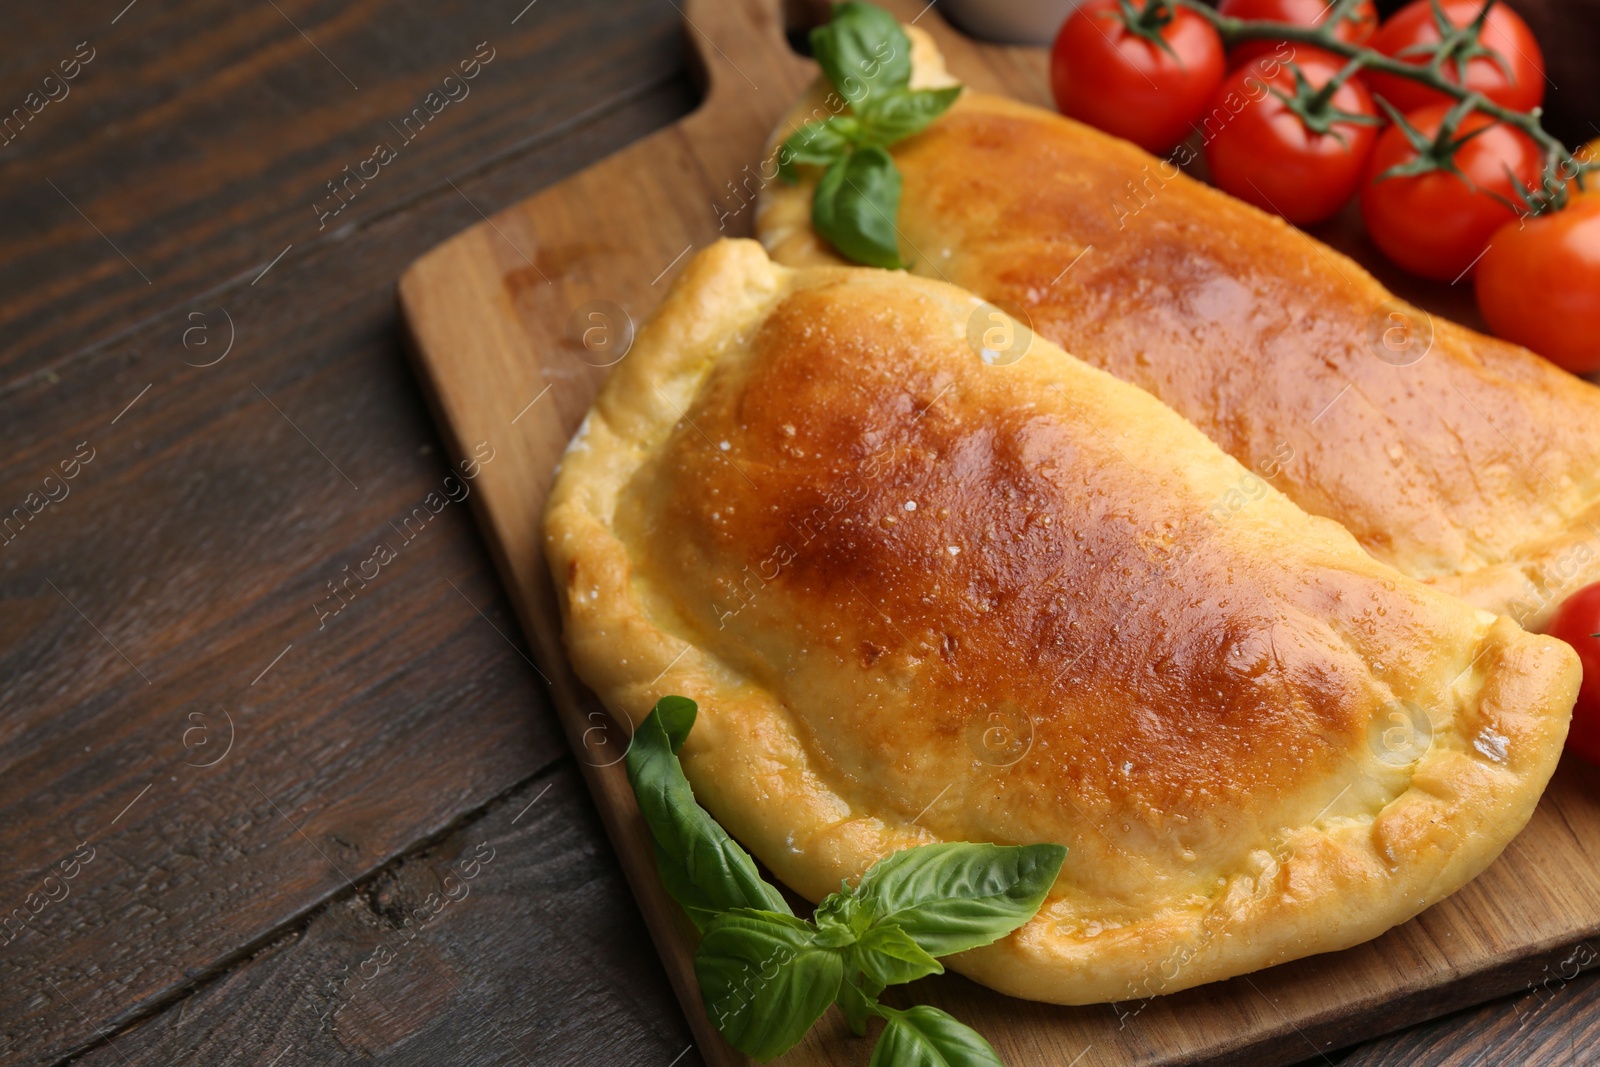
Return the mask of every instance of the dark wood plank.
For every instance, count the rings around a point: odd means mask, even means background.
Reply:
[[[396,0],[295,0],[233,5],[201,0],[141,1],[111,24],[121,4],[30,7],[27,58],[9,63],[0,110],[6,116],[85,40],[94,57],[66,87],[67,96],[47,105],[0,144],[0,385],[52,365],[66,351],[120,331],[236,276],[251,278],[289,245],[288,262],[340,229],[362,224],[441,184],[659,86],[682,71],[681,21],[671,5],[654,0],[539,0],[513,25],[528,1],[401,3]],[[348,179],[381,143],[394,147],[394,161],[366,169],[372,180]],[[465,83],[457,66],[477,55],[493,58]],[[338,182],[349,204],[319,224],[319,210],[339,206],[328,182]],[[429,121],[403,121],[420,105]]]
[[[404,856],[224,977],[189,992],[159,1013],[108,1039],[78,1062],[86,1065],[330,1063],[356,1058],[376,1064],[577,1065],[600,1063],[699,1066],[700,1060],[654,955],[640,949],[649,939],[570,756],[553,771],[496,800],[436,843]]]
[[[212,347],[183,346],[191,304],[17,386],[0,409],[11,450],[0,478],[0,500],[21,505],[82,441],[95,451],[60,501],[43,507],[0,550],[0,818],[8,828],[0,901],[26,910],[19,934],[0,948],[0,1062],[52,1063],[252,950],[303,914],[566,752],[463,503],[440,504],[437,516],[400,527],[446,485],[442,453],[398,344],[393,288],[398,265],[488,212],[677,118],[693,101],[682,83],[587,123],[545,149],[527,153],[280,265],[258,286],[240,282],[202,302]],[[348,606],[320,623],[315,605],[334,606],[328,582],[344,583],[381,541],[398,548],[367,586],[351,581]],[[56,902],[37,895],[48,877],[85,842],[95,850]],[[227,326],[218,309],[226,308],[238,333],[231,353],[212,367],[191,366],[220,356]],[[227,757],[207,768],[226,740],[222,707],[232,719],[236,742]]]
[[[1526,1064],[1541,1067],[1591,1067],[1600,1055],[1600,972],[1583,971],[1600,961],[1600,945],[1581,941],[1529,974],[1524,990],[1518,994],[1360,1047],[1341,1061],[1344,1067],[1408,1067],[1417,1063],[1435,1067],[1496,1067],[1501,1064]]]

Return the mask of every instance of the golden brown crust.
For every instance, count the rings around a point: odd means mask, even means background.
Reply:
[[[1408,367],[1384,343],[1393,312],[1426,323],[1424,313],[1400,304],[1357,264],[1279,220],[1178,172],[1136,147],[1050,112],[969,90],[933,128],[893,148],[905,184],[899,218],[903,253],[918,274],[940,278],[1027,314],[1036,329],[1075,355],[1155,394],[1247,467],[1291,453],[1272,482],[1305,510],[1340,521],[1373,554],[1408,574],[1535,627],[1543,625],[1563,596],[1600,577],[1600,391],[1517,346],[1432,318],[1432,350]],[[774,259],[794,267],[839,261],[808,228],[811,177],[797,186],[766,189],[757,228]],[[918,33],[914,61],[932,67],[931,43]],[[809,110],[809,97],[777,131],[783,133]]]
[[[1007,941],[954,960],[956,968],[1006,993],[1081,1004],[1165,992],[1368,939],[1449,893],[1486,866],[1527,819],[1559,755],[1578,675],[1572,651],[1408,579],[1370,557],[1336,524],[1304,513],[1153,398],[1037,339],[1017,363],[989,365],[968,345],[967,324],[979,301],[947,285],[887,271],[777,268],[750,242],[724,242],[698,255],[606,386],[563,462],[546,515],[546,541],[575,667],[609,706],[635,721],[663,694],[699,699],[703,713],[683,755],[698,797],[784,881],[814,900],[894,849],[933,840],[1060,841],[1072,851],[1042,914]]]

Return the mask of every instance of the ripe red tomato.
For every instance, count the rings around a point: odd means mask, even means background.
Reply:
[[[1494,334],[1528,347],[1573,373],[1584,374],[1600,370],[1600,197],[1592,194],[1571,199],[1567,207],[1554,213],[1509,223],[1496,232],[1475,270],[1478,305]]]
[[[1171,51],[1135,31],[1124,21],[1118,0],[1088,0],[1065,21],[1052,47],[1050,68],[1053,95],[1061,112],[1135,143],[1153,153],[1164,153],[1182,140],[1206,106],[1224,74],[1224,53],[1219,35],[1203,18],[1184,8],[1163,4],[1159,14],[1167,21],[1151,28]]]
[[[1584,174],[1584,186],[1580,188],[1575,177],[1569,178],[1567,182],[1568,193],[1572,196],[1590,196],[1600,193],[1600,171],[1591,171]],[[1595,138],[1576,149],[1573,154],[1574,159],[1580,162],[1589,162],[1600,161],[1600,138]]]
[[[1567,642],[1576,650],[1583,665],[1583,677],[1566,743],[1567,748],[1590,763],[1600,764],[1600,638],[1591,636],[1600,632],[1600,582],[1583,588],[1563,602],[1545,632]]]
[[[1545,65],[1539,46],[1527,24],[1504,3],[1497,3],[1489,12],[1479,41],[1500,56],[1505,69],[1490,55],[1477,55],[1467,59],[1465,87],[1511,109],[1526,111],[1541,104],[1545,94]],[[1414,0],[1382,24],[1369,42],[1369,47],[1401,61],[1425,64],[1427,56],[1400,54],[1416,45],[1433,45],[1442,40],[1430,0]],[[1383,97],[1403,113],[1450,100],[1445,95],[1412,80],[1369,70],[1363,74],[1374,95]],[[1438,0],[1447,19],[1455,28],[1471,24],[1482,10],[1484,0]],[[1461,84],[1458,64],[1453,58],[1444,64],[1443,75],[1449,80]]]
[[[1398,126],[1389,126],[1378,139],[1361,192],[1361,211],[1369,236],[1388,257],[1412,272],[1433,279],[1453,281],[1474,264],[1496,231],[1518,216],[1509,205],[1521,202],[1513,177],[1528,189],[1538,185],[1544,164],[1537,144],[1525,134],[1473,111],[1457,127],[1457,139],[1487,126],[1458,149],[1454,159],[1467,180],[1440,169],[1409,177],[1376,178],[1391,167],[1417,158],[1418,154]],[[1407,115],[1408,121],[1425,136],[1434,137],[1448,108],[1435,105]]]
[[[1220,14],[1240,19],[1278,21],[1300,26],[1318,26],[1325,21],[1332,7],[1326,0],[1220,0],[1217,9]],[[1377,10],[1372,0],[1361,0],[1335,30],[1335,37],[1351,44],[1362,44],[1372,37],[1378,25]],[[1242,43],[1229,52],[1227,58],[1230,66],[1238,66],[1275,51],[1280,41],[1260,40]]]
[[[1272,89],[1294,98],[1297,88],[1291,68],[1268,57],[1232,72],[1219,88],[1210,116],[1224,116],[1212,133],[1212,117],[1205,118],[1203,128],[1209,136],[1204,149],[1213,182],[1227,192],[1299,224],[1315,223],[1333,215],[1356,192],[1377,138],[1375,126],[1349,122],[1333,122],[1326,133],[1313,132]],[[1340,56],[1302,47],[1294,61],[1314,91],[1324,88],[1345,65]],[[1338,111],[1369,116],[1377,114],[1369,94],[1357,79],[1349,79],[1335,90],[1328,104]]]

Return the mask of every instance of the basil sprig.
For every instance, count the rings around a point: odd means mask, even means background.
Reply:
[[[771,1060],[795,1045],[833,1002],[844,976],[844,960],[839,951],[819,938],[816,926],[805,920],[774,912],[741,909],[720,914],[707,926],[695,958],[695,969],[707,1013],[729,1044],[759,1060]]]
[[[961,86],[916,91],[908,87],[911,74],[910,41],[893,15],[869,3],[849,2],[834,5],[831,21],[810,33],[813,56],[850,111],[807,123],[787,139],[778,152],[779,174],[788,183],[797,180],[796,164],[827,167],[813,194],[812,227],[848,259],[875,267],[902,268],[896,230],[902,179],[886,147],[925,128],[957,99]]]
[[[872,865],[853,890],[847,883],[822,901],[811,920],[796,917],[776,888],[761,878],[752,859],[696,802],[677,755],[693,725],[698,707],[686,697],[664,697],[638,727],[626,758],[627,773],[652,836],[663,883],[703,933],[694,964],[708,1016],[731,1046],[759,1060],[770,1060],[794,1046],[831,1004],[837,1003],[855,1034],[865,1035],[867,1019],[876,1016],[886,1022],[870,1062],[877,1067],[1003,1067],[998,1055],[981,1036],[943,1011],[924,1005],[900,1011],[877,1002],[884,988],[944,971],[938,957],[992,943],[1032,919],[1059,873],[1067,849],[1057,843],[1020,846],[948,842],[902,850]]]
[[[642,813],[653,835],[658,869],[669,892],[702,931],[718,914],[734,909],[753,909],[792,917],[791,910],[777,889],[762,879],[751,858],[697,802],[676,758],[698,713],[696,703],[682,696],[665,696],[635,732],[626,761],[628,777]]]

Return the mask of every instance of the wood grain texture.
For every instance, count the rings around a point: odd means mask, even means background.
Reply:
[[[611,303],[610,330],[640,319],[659,297],[660,286],[690,249],[723,235],[748,233],[749,211],[736,186],[749,178],[769,129],[809,73],[782,50],[769,3],[690,4],[688,8],[711,77],[707,103],[691,118],[458,236],[410,268],[400,291],[427,391],[453,448],[514,426],[526,403],[542,404],[541,420],[507,438],[507,462],[484,474],[476,512],[538,658],[550,676],[558,708],[708,1063],[743,1063],[711,1034],[691,978],[688,930],[661,891],[624,778],[595,741],[621,735],[565,667],[548,577],[539,558],[538,521],[551,470],[603,374],[572,328],[574,312],[597,300]],[[956,978],[927,979],[905,994],[940,1005],[979,1028],[1010,1061],[1101,1064],[1288,1063],[1519,986],[1525,966],[1600,930],[1600,791],[1580,766],[1564,765],[1531,825],[1494,867],[1456,896],[1370,944],[1167,997],[1121,1005],[1069,1009],[1011,1001]],[[982,48],[943,29],[933,12],[918,23],[937,35],[952,71],[972,85],[1039,101],[1042,87],[1039,52]],[[822,1027],[783,1061],[798,1065],[863,1061],[866,1047]],[[1439,313],[1459,298],[1442,290],[1415,294]],[[893,5],[909,19],[923,6]]]
[[[1403,1067],[1423,1063],[1434,1067],[1489,1067],[1501,1064],[1527,1064],[1542,1067],[1588,1067],[1596,1062],[1600,1039],[1600,973],[1578,971],[1600,951],[1600,944],[1580,941],[1531,972],[1518,993],[1467,1012],[1460,1013],[1363,1046],[1341,1061],[1342,1067]]]
[[[381,1064],[584,1065],[598,1062],[699,1067],[656,960],[639,948],[646,935],[593,813],[582,779],[570,758],[471,815],[447,835],[387,866],[361,887],[322,907],[233,972],[190,993],[160,1014],[111,1037],[76,1062],[91,1065],[198,1063],[220,1065],[361,1062]]]
[[[165,312],[121,341],[89,350],[17,385],[3,403],[9,459],[0,477],[0,498],[17,505],[83,440],[96,451],[60,501],[46,506],[0,548],[0,815],[8,829],[0,893],[6,911],[21,907],[82,841],[96,848],[61,900],[45,903],[0,950],[0,1063],[53,1063],[269,943],[320,905],[563,754],[537,671],[527,661],[463,504],[427,505],[449,471],[397,342],[393,289],[396,266],[479,217],[531,185],[545,184],[675,118],[690,104],[682,86],[594,118],[546,150],[513,156],[477,177],[435,187],[411,206],[314,246],[252,287],[248,280]],[[323,625],[316,610],[382,540],[398,550],[373,581],[347,586],[348,605]],[[512,942],[494,956],[496,973],[541,965],[544,949]],[[211,348],[182,343],[193,307],[204,308]],[[227,737],[220,707],[230,713],[236,740],[228,756],[209,768]],[[212,367],[227,337],[226,308],[238,332],[232,352]]]
[[[135,4],[111,25],[124,0],[106,9],[36,7],[21,17],[40,26],[26,54],[9,57],[0,114],[8,114],[85,40],[94,52],[66,93],[0,141],[0,215],[8,238],[0,244],[0,384],[45,369],[82,344],[118,335],[179,300],[255,275],[292,243],[287,262],[333,231],[370,221],[428,191],[661,86],[681,71],[681,19],[660,0],[619,0],[597,5],[571,0],[543,0],[513,25],[522,3],[290,0],[239,6],[200,0]],[[380,143],[392,146],[397,156],[360,180],[361,165]],[[473,58],[481,42],[494,57],[464,84],[457,65]],[[319,221],[319,210],[338,206],[330,180],[349,201],[337,214]],[[404,122],[420,106],[427,119]]]

